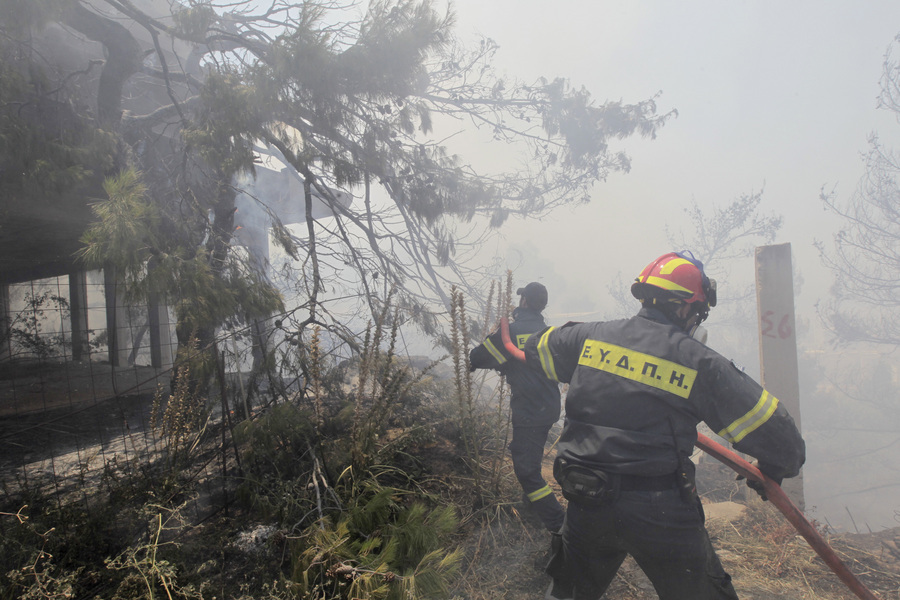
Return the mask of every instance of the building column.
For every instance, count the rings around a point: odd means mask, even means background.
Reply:
[[[173,343],[171,338],[169,317],[167,304],[160,300],[160,296],[156,293],[150,293],[148,308],[150,339],[151,363],[154,368],[169,369],[174,363]]]
[[[69,301],[72,349],[72,360],[79,361],[89,359],[88,320],[87,280],[85,271],[77,271],[69,274]]]
[[[11,359],[11,339],[9,335],[11,323],[10,308],[9,285],[5,283],[0,284],[0,332],[0,362],[4,362]]]
[[[126,328],[127,320],[126,307],[119,289],[118,278],[114,267],[109,265],[103,269],[104,277],[104,290],[106,305],[106,312],[109,360],[112,367],[126,366],[128,362],[128,337]]]

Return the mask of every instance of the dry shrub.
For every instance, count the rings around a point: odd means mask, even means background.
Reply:
[[[718,520],[708,522],[708,529],[714,545],[726,569],[732,576],[739,595],[752,597],[757,600],[795,599],[840,600],[853,597],[853,593],[840,580],[778,510],[773,505],[753,497],[747,504],[747,510],[741,518],[733,522]],[[900,600],[900,575],[885,571],[874,556],[828,535],[826,531],[820,530],[842,560],[859,579],[873,591],[878,591],[884,600]]]

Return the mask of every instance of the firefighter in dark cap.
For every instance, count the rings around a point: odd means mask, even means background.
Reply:
[[[513,434],[509,447],[516,476],[523,489],[525,501],[552,534],[557,534],[563,525],[565,512],[552,490],[543,477],[541,471],[544,450],[550,428],[559,420],[561,406],[559,386],[539,371],[509,357],[504,348],[500,332],[496,331],[470,352],[471,369],[495,369],[505,376],[511,391],[510,405]],[[542,312],[548,302],[548,293],[545,286],[536,281],[516,290],[521,300],[512,313],[513,319],[509,326],[511,339],[522,349],[531,334],[547,328]]]

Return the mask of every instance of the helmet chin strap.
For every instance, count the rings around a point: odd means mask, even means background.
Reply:
[[[692,313],[686,317],[677,319],[676,324],[689,335],[692,336],[698,325],[699,327],[699,320],[694,318],[696,316]]]
[[[702,344],[707,345],[708,335],[708,330],[702,326],[698,324],[691,333],[691,337],[701,342]]]
[[[689,322],[685,326],[685,332],[691,337],[695,337],[699,339],[698,333],[701,328],[700,322],[698,321],[691,323],[689,319]]]
[[[693,338],[696,334],[698,329],[705,320],[708,315],[708,307],[692,304],[688,304],[680,301],[662,300],[656,298],[641,300],[643,306],[649,305],[655,307],[663,312],[673,323]],[[689,307],[685,314],[685,307]]]
[[[708,314],[708,310],[704,311],[702,306],[696,306],[693,304],[681,304],[671,315],[676,324],[690,336],[695,337],[702,322],[704,322]],[[684,307],[688,307],[686,314]]]

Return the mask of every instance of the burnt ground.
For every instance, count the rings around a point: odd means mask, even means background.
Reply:
[[[842,600],[856,597],[824,563],[778,511],[751,492],[745,495],[742,485],[734,481],[734,474],[716,463],[708,463],[709,473],[697,483],[706,508],[708,530],[725,569],[732,575],[735,587],[741,600]],[[540,600],[550,580],[542,571],[550,536],[527,514],[512,505],[500,508],[472,528],[464,544],[468,559],[463,578],[464,597],[473,599]],[[900,527],[868,534],[836,535],[821,531],[842,561],[876,597],[885,600],[900,600],[900,531]],[[604,600],[655,600],[657,596],[651,584],[634,561],[628,558],[605,596]],[[545,462],[545,477],[555,487],[551,474],[552,463],[548,458]],[[732,500],[721,500],[724,490],[731,495]]]
[[[856,597],[771,504],[763,501],[741,481],[736,481],[734,471],[710,457],[701,454],[698,458],[698,490],[704,503],[708,530],[725,569],[732,575],[735,587],[741,600],[842,600]],[[456,594],[461,600],[540,600],[551,580],[543,572],[550,536],[518,501],[498,504],[466,521],[461,532],[461,544],[467,558]],[[874,595],[882,600],[900,600],[900,527],[867,534],[839,535],[816,523],[840,559]],[[632,558],[627,558],[603,600],[655,600],[658,594]],[[544,476],[564,503],[552,474],[552,455],[550,451],[544,462]],[[516,498],[514,485],[507,496]],[[430,462],[440,464],[440,459],[435,455]]]
[[[112,369],[108,364],[69,364],[52,372],[25,366],[0,373],[0,474],[6,479],[12,470],[20,474],[24,464],[35,471],[71,474],[93,460],[135,450],[137,444],[150,445],[149,413],[158,384],[166,388],[169,383],[152,368]],[[707,458],[698,467],[698,488],[707,504],[708,528],[724,565],[733,577],[741,600],[845,599],[855,597],[774,509],[746,490],[726,467]],[[542,570],[549,544],[549,535],[521,505],[513,483],[504,495],[512,501],[492,500],[486,509],[464,514],[457,542],[467,556],[452,593],[461,600],[538,600],[550,582]],[[862,534],[836,535],[823,531],[842,560],[881,600],[900,600],[900,528]],[[629,558],[604,598],[608,600],[651,600],[658,597],[638,567]],[[419,457],[428,463],[432,474],[452,482],[458,475],[459,458],[449,444],[442,449],[424,453]],[[545,478],[555,487],[551,474],[552,458],[545,459]],[[87,457],[84,448],[95,447]]]
[[[152,442],[140,439],[149,428],[150,412],[158,384],[168,387],[167,375],[149,367],[113,368],[104,363],[69,363],[56,364],[51,370],[45,364],[27,363],[8,364],[0,373],[0,474],[28,465],[39,465],[40,470],[63,468],[67,466],[49,464],[74,453],[77,460],[84,460],[82,452],[112,452],[129,437],[132,444],[145,445]]]

